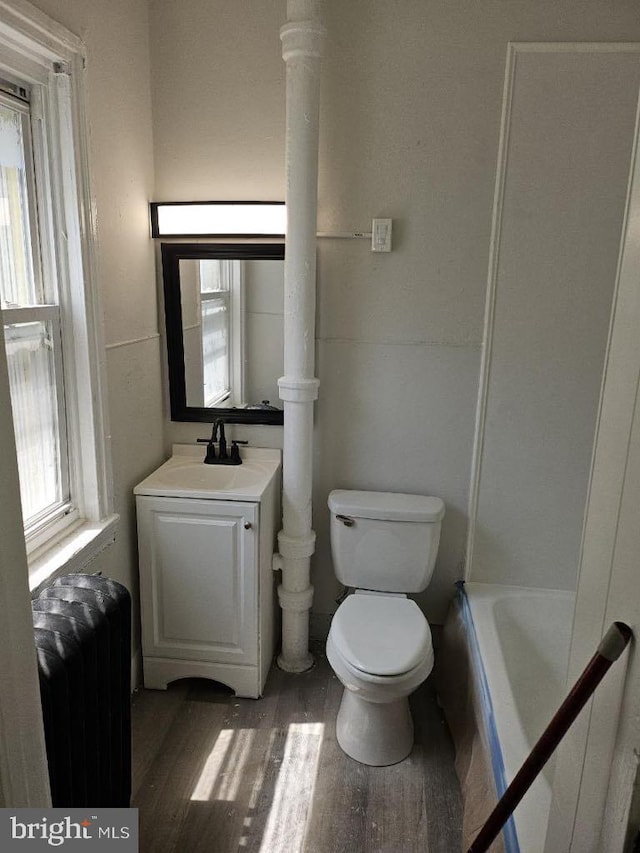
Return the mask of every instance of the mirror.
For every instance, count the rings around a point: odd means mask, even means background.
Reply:
[[[283,412],[279,407],[277,379],[283,375],[284,243],[246,244],[163,243],[161,247],[171,411],[172,420],[211,422],[220,417],[231,423],[283,424]]]

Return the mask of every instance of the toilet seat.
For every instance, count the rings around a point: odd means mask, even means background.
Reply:
[[[331,626],[332,640],[346,662],[361,672],[376,676],[387,677],[398,676],[410,672],[432,655],[432,641],[428,623],[417,604],[412,599],[388,595],[368,595],[354,594],[345,599],[335,614]]]

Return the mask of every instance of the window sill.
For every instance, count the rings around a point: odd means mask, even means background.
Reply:
[[[112,515],[99,522],[80,521],[71,532],[67,532],[62,538],[38,551],[29,559],[29,585],[32,593],[37,593],[41,587],[63,573],[80,572],[102,551],[114,542],[119,519],[119,515]]]

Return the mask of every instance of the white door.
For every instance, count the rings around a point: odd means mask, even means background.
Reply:
[[[143,654],[147,656],[241,664],[256,664],[258,644],[257,605],[258,504],[144,496],[137,498],[140,552]]]

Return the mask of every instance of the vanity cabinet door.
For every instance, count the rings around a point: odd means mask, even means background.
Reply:
[[[236,664],[258,664],[258,535],[259,503],[137,496],[143,647],[144,656]]]

